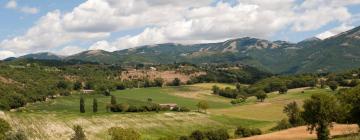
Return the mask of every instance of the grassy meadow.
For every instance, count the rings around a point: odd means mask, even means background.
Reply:
[[[133,113],[117,113],[107,112],[105,106],[110,103],[110,97],[96,94],[88,94],[84,95],[86,108],[86,113],[79,113],[79,102],[80,94],[75,94],[65,97],[61,97],[45,102],[40,102],[27,105],[26,107],[16,112],[5,112],[4,117],[16,128],[25,130],[31,138],[38,139],[69,139],[73,132],[71,128],[75,123],[84,127],[88,139],[109,139],[107,133],[107,129],[114,126],[134,128],[142,134],[142,139],[152,139],[167,138],[175,136],[186,135],[197,129],[203,130],[221,128],[227,128],[230,134],[238,125],[259,128],[266,131],[277,123],[278,121],[286,117],[282,112],[283,106],[290,102],[296,101],[301,104],[303,99],[310,97],[313,93],[326,93],[331,91],[324,89],[295,89],[291,90],[286,94],[270,93],[269,98],[262,102],[257,102],[255,97],[251,97],[244,103],[235,106],[230,104],[231,99],[213,95],[211,93],[211,88],[215,83],[207,83],[175,87],[153,88],[130,89],[112,92],[117,98],[117,103],[126,103],[136,105],[146,104],[149,97],[155,103],[173,103],[190,108],[194,111],[184,113],[180,112],[163,112],[157,113],[153,112]],[[206,114],[196,112],[196,104],[202,100],[208,101],[210,108]],[[98,113],[92,113],[92,102],[95,97],[98,101]],[[218,85],[222,87],[229,87],[234,88],[234,85],[216,83]]]

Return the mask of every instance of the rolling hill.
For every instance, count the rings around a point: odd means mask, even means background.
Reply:
[[[87,51],[63,58],[45,53],[27,55],[20,58],[47,59],[62,59],[67,61],[72,60],[77,60],[111,64],[136,64],[140,63],[147,64],[165,64],[177,62],[189,62],[197,64],[210,63],[240,63],[253,66],[275,73],[295,73],[318,72],[340,71],[348,69],[360,67],[360,26],[353,29],[323,40],[316,38],[307,39],[298,43],[292,43],[284,41],[271,41],[248,37],[228,40],[223,42],[187,45],[171,43],[152,45],[147,45],[113,52],[109,52],[98,50]]]

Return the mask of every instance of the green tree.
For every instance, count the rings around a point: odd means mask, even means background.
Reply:
[[[209,106],[207,101],[201,101],[200,102],[199,101],[197,105],[199,113],[201,111],[199,110],[204,110],[206,114],[206,110],[210,107]]]
[[[297,103],[295,101],[293,102],[288,104],[284,107],[283,112],[287,115],[289,119],[289,123],[293,126],[299,126],[303,124],[304,123],[302,118],[301,117],[301,111]]]
[[[267,98],[267,94],[262,91],[258,91],[260,92],[257,92],[255,96],[256,96],[256,98],[262,102]]]
[[[198,130],[195,130],[195,131],[191,133],[190,138],[192,138],[194,140],[203,140],[205,137],[205,135],[203,134],[204,133]]]
[[[94,113],[98,112],[98,106],[97,99],[95,97],[93,100],[93,111]]]
[[[73,128],[74,134],[71,139],[72,140],[86,140],[86,137],[84,131],[82,127],[78,125],[75,125]]]
[[[85,113],[85,102],[83,96],[81,96],[80,99],[80,111],[81,113]]]
[[[116,105],[117,104],[117,100],[115,95],[111,95],[111,105]]]
[[[164,79],[160,78],[155,78],[154,81],[155,86],[160,87],[162,87],[164,83]]]
[[[325,88],[326,84],[326,81],[322,79],[320,81],[320,88]]]
[[[213,85],[212,88],[213,94],[214,94],[218,95],[220,91],[220,89],[217,85]]]
[[[57,88],[60,89],[67,89],[68,88],[68,84],[64,81],[59,81],[56,85]]]
[[[113,127],[108,130],[110,137],[111,135],[111,140],[140,140],[141,136],[138,132],[132,129],[126,129],[118,127]]]
[[[343,107],[345,107],[344,111],[345,110],[348,110],[348,112],[346,112],[346,121],[352,123],[356,123],[360,128],[360,86],[356,86],[356,87],[348,89],[342,92],[340,92],[340,94],[339,98],[341,102]]]
[[[335,81],[330,81],[329,84],[330,89],[333,91],[335,91],[338,87],[338,83]]]
[[[83,87],[81,82],[80,81],[76,81],[73,86],[73,89],[76,90],[81,90]]]
[[[241,84],[240,83],[236,83],[236,88],[239,93],[241,90]]]
[[[0,118],[0,139],[3,139],[4,138],[6,133],[10,131],[11,131],[11,127],[8,122],[7,122],[4,120]]]
[[[175,78],[172,83],[173,86],[180,86],[181,82],[182,81],[178,78]]]
[[[281,85],[283,86],[279,87],[279,92],[280,94],[284,94],[287,93],[288,89],[285,85]]]
[[[330,135],[329,128],[329,127],[333,126],[331,125],[333,121],[335,121],[341,117],[341,107],[339,103],[336,98],[332,95],[326,94],[313,94],[310,99],[305,100],[303,106],[304,110],[301,115],[305,122],[309,127],[310,132],[311,131],[316,130],[317,134],[317,138],[320,140],[328,140]]]

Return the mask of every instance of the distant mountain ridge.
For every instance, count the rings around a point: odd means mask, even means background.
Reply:
[[[360,67],[360,26],[353,29],[323,40],[316,38],[307,39],[298,43],[292,43],[284,41],[271,41],[260,39],[247,37],[228,40],[223,42],[198,44],[187,45],[171,43],[152,45],[147,45],[113,52],[109,52],[101,50],[95,50],[87,51],[66,57],[62,57],[47,53],[31,54],[20,57],[21,58],[41,59],[70,60],[77,60],[110,64],[135,64],[139,63],[152,64],[182,62],[187,62],[199,64],[202,63],[240,63],[257,67],[275,73],[294,73],[317,72],[339,71],[354,68]]]

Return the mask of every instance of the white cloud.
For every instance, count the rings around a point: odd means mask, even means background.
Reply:
[[[36,8],[32,7],[25,7],[27,6],[23,7],[19,10],[22,11],[23,13],[32,14],[36,14],[40,11]]]
[[[6,59],[6,58],[10,57],[14,57],[15,55],[15,53],[10,51],[1,51],[0,49],[0,60]]]
[[[17,7],[17,2],[14,0],[10,0],[5,6],[6,8],[11,9],[16,9]]]
[[[5,6],[6,8],[11,9],[17,10],[26,14],[37,14],[39,11],[39,9],[34,7],[25,6],[21,7],[19,7],[16,1],[17,0],[10,0]]]
[[[32,27],[23,35],[3,40],[0,44],[0,48],[18,53],[52,50],[59,48],[74,49],[78,47],[64,47],[64,45],[72,44],[74,42],[96,42],[88,48],[91,49],[101,49],[109,51],[128,48],[141,45],[171,42],[178,43],[195,43],[212,42],[232,38],[250,36],[250,37],[269,38],[281,30],[289,28],[297,32],[316,30],[334,21],[343,23],[347,23],[353,19],[353,15],[349,12],[346,6],[352,4],[359,4],[360,0],[308,0],[304,1],[292,0],[275,0],[271,1],[257,0],[237,0],[235,4],[230,4],[225,1],[219,1],[215,3],[213,0],[171,0],[172,1],[161,0],[87,0],[69,12],[63,13],[59,11],[54,11],[50,12],[44,16]],[[106,40],[112,33],[133,30],[142,30],[139,34],[122,36],[111,42]]]
[[[342,25],[337,27],[324,32],[317,35],[315,36],[320,39],[325,39],[336,35],[340,33],[344,32],[353,28],[354,28],[354,26],[350,26],[343,24]]]
[[[79,53],[83,51],[85,51],[85,49],[77,46],[66,46],[60,50],[54,53],[64,56],[67,56]]]
[[[99,41],[95,43],[91,46],[90,45],[89,50],[101,50],[110,51],[114,51],[118,48],[116,48],[108,43],[107,41],[103,40],[101,41]]]

